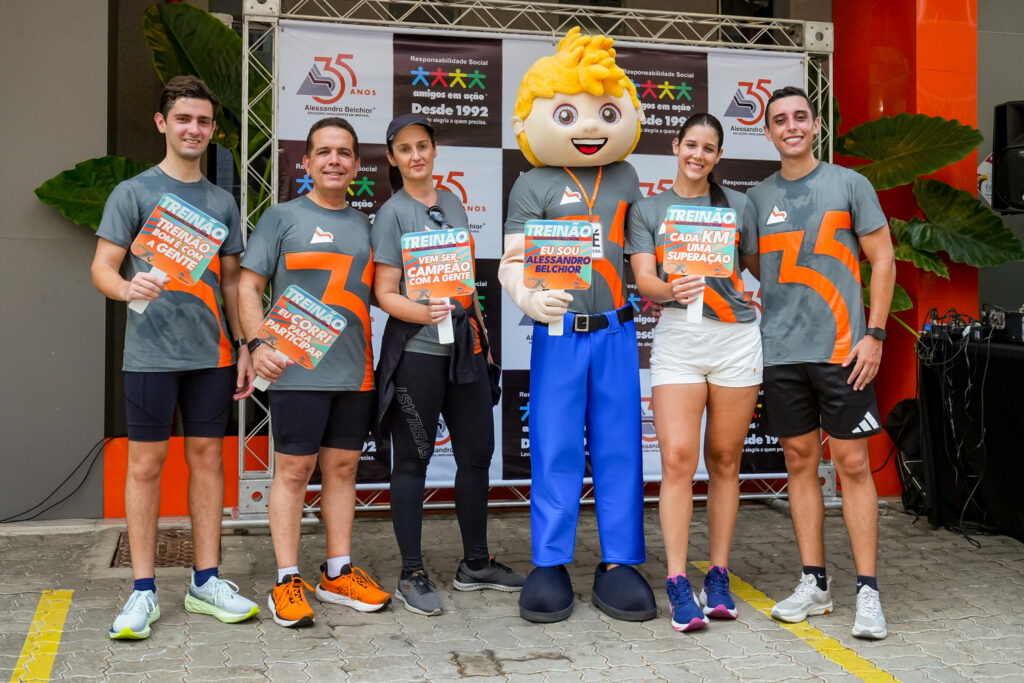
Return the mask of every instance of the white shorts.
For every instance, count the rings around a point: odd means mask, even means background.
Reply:
[[[763,360],[760,331],[756,322],[744,323],[726,323],[705,317],[698,323],[686,322],[686,310],[667,307],[663,311],[654,331],[650,361],[651,385],[708,383],[725,387],[745,387],[758,385],[762,382]]]

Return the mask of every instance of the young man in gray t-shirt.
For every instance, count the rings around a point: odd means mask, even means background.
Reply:
[[[779,437],[786,456],[789,498],[803,568],[801,580],[793,595],[773,606],[772,617],[790,623],[833,610],[824,557],[824,507],[817,469],[821,456],[821,428],[830,435],[830,453],[843,485],[843,509],[858,574],[857,611],[852,634],[857,637],[877,639],[887,635],[876,582],[877,534],[877,497],[869,463],[868,437],[881,431],[872,383],[878,370],[895,277],[893,250],[886,218],[870,183],[855,172],[813,158],[812,144],[821,124],[805,92],[789,86],[774,92],[766,107],[766,135],[780,153],[782,168],[746,194],[759,235],[766,418],[770,429]],[[858,259],[862,250],[872,266],[870,316],[865,322]]]
[[[232,401],[248,395],[252,367],[244,348],[239,351],[236,371],[232,346],[241,347],[236,297],[242,241],[238,209],[231,195],[204,179],[199,163],[213,135],[218,101],[206,85],[193,75],[171,78],[162,94],[155,122],[166,143],[166,155],[158,165],[118,185],[108,199],[97,234],[99,238],[91,270],[94,286],[111,300],[148,302],[144,313],[128,312],[124,356],[126,415],[129,446],[125,493],[125,506],[135,588],[108,633],[112,639],[146,639],[160,614],[154,579],[154,570],[161,473],[167,454],[175,406],[180,409],[185,439],[185,456],[190,470],[189,499],[195,559],[185,606],[188,611],[209,614],[224,622],[240,622],[260,612],[255,603],[239,595],[234,585],[218,577],[220,530],[224,491],[222,446]],[[150,264],[128,251],[142,227],[155,221],[206,226],[228,234],[197,282],[190,286],[150,272]],[[119,274],[123,264],[130,279]]]

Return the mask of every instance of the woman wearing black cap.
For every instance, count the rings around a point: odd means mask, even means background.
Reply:
[[[450,192],[434,188],[432,173],[437,151],[433,128],[423,115],[407,114],[392,120],[386,133],[387,151],[393,195],[377,212],[372,233],[375,268],[374,291],[381,308],[390,315],[382,340],[378,370],[382,423],[392,440],[391,506],[393,523],[402,558],[402,569],[395,595],[410,611],[427,615],[441,614],[442,604],[424,568],[421,547],[422,507],[427,466],[433,451],[439,415],[443,415],[449,432],[456,464],[455,502],[464,551],[453,585],[457,590],[493,589],[518,592],[524,578],[489,555],[486,532],[489,467],[494,448],[492,400],[487,361],[487,339],[476,295],[416,302],[408,298],[403,278],[402,234],[469,225],[460,200]],[[451,315],[455,343],[441,344],[436,326]]]

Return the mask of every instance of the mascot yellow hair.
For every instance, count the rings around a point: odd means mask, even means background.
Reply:
[[[582,34],[579,27],[573,27],[560,42],[555,55],[540,58],[528,69],[521,82],[515,103],[514,116],[524,121],[532,110],[535,98],[551,98],[557,93],[571,95],[586,92],[597,97],[608,95],[617,98],[628,92],[635,108],[639,111],[640,105],[635,86],[621,67],[615,63],[614,41],[604,36],[590,36]],[[517,141],[523,154],[535,166],[544,166],[531,150],[525,133],[520,132],[517,136]],[[636,135],[632,145],[622,159],[631,153],[639,140],[641,124],[638,120]]]

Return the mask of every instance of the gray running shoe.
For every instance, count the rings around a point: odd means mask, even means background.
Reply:
[[[434,616],[442,614],[442,603],[436,592],[436,587],[429,578],[425,570],[416,570],[412,575],[405,579],[400,578],[394,596],[405,604],[406,609],[412,612],[428,616]]]
[[[855,621],[852,630],[852,635],[857,638],[870,639],[884,639],[887,635],[886,621],[881,606],[878,592],[868,586],[862,586],[857,595],[857,605]]]
[[[800,582],[791,596],[773,606],[771,613],[772,618],[789,623],[795,623],[805,620],[808,616],[827,614],[831,612],[833,607],[830,593],[830,589],[822,590],[817,587],[816,578],[811,574],[802,574]],[[826,584],[830,587],[831,577]]]
[[[505,565],[497,561],[493,555],[488,560],[488,565],[481,569],[475,570],[470,569],[464,560],[460,562],[453,585],[455,589],[462,591],[473,591],[485,589],[491,589],[506,592],[519,592],[526,578]]]
[[[185,609],[190,612],[210,615],[225,623],[238,623],[259,614],[259,608],[254,602],[240,595],[237,584],[217,577],[211,577],[201,588],[195,584],[195,571],[193,570],[189,589],[184,601]]]
[[[150,625],[160,618],[160,608],[154,591],[133,591],[122,610],[115,619],[109,633],[110,639],[126,639],[139,640],[148,638],[151,632]]]

